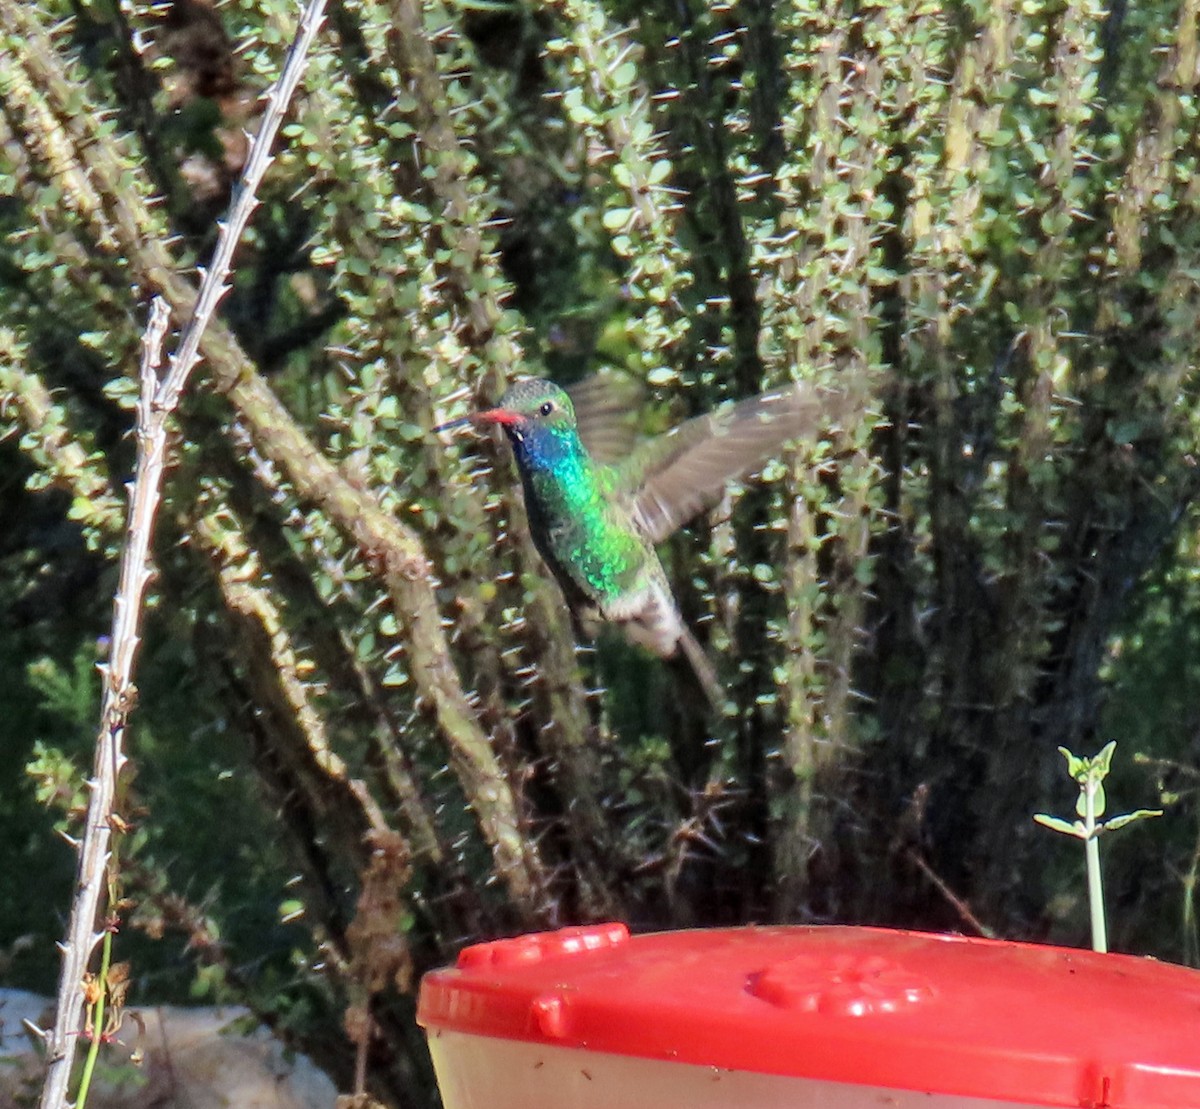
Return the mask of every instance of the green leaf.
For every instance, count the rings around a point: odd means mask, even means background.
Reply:
[[[1072,779],[1080,780],[1080,777],[1084,770],[1084,761],[1075,755],[1065,747],[1059,746],[1057,749],[1067,762],[1067,772]]]
[[[602,223],[605,229],[611,231],[617,231],[625,228],[631,217],[631,210],[627,208],[615,208],[605,212],[602,218]]]
[[[610,78],[614,88],[626,88],[632,85],[637,77],[637,64],[630,59],[619,64],[611,73]]]
[[[1097,818],[1102,815],[1106,807],[1106,792],[1103,785],[1097,780],[1091,787],[1093,795],[1092,817]],[[1087,813],[1087,804],[1088,780],[1086,775],[1080,779],[1082,788],[1076,803],[1076,811],[1079,816],[1086,817]]]
[[[1100,826],[1099,831],[1113,831],[1132,823],[1164,815],[1162,810],[1140,809],[1133,812],[1114,817]]]
[[[397,663],[393,663],[386,672],[381,680],[381,684],[385,687],[392,688],[398,687],[406,684],[409,680],[409,674]]]
[[[1033,818],[1036,822],[1052,830],[1081,839],[1087,839],[1087,834],[1081,822],[1070,822],[1045,814],[1035,814]]]

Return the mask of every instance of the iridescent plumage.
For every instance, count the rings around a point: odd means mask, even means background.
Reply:
[[[504,428],[517,459],[534,543],[563,588],[568,603],[586,625],[600,619],[620,625],[628,638],[667,658],[683,649],[715,707],[725,700],[711,664],[681,619],[654,545],[719,498],[727,483],[762,465],[786,441],[812,432],[826,414],[831,399],[799,385],[752,398],[690,421],[636,447],[623,429],[622,410],[610,391],[589,379],[573,396],[548,381],[533,379],[513,385],[495,407],[443,425],[438,431],[468,424],[498,424]]]

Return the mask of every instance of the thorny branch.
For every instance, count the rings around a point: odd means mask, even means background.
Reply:
[[[117,778],[126,760],[122,747],[127,719],[136,701],[136,687],[132,681],[142,603],[151,574],[150,544],[161,488],[166,451],[165,412],[154,412],[162,343],[168,324],[168,309],[163,299],[154,300],[143,343],[137,423],[137,470],[130,494],[128,535],[121,562],[119,587],[114,604],[111,661],[103,667],[105,679],[90,798],[80,856],[76,896],[65,942],[54,1029],[47,1035],[48,1067],[41,1103],[42,1109],[57,1109],[64,1104],[84,1005],[84,979],[92,953],[105,933],[95,931],[108,858]]]
[[[137,700],[133,677],[141,612],[151,573],[150,550],[163,482],[167,449],[167,426],[198,359],[199,341],[225,290],[235,248],[257,203],[256,192],[271,159],[270,150],[288,104],[303,74],[306,57],[323,17],[324,0],[309,0],[280,77],[268,95],[266,108],[215,250],[168,373],[161,380],[157,374],[170,311],[162,297],[154,299],[143,343],[137,423],[137,464],[130,494],[127,538],[121,561],[119,588],[114,603],[111,661],[107,664],[90,799],[80,855],[76,896],[65,942],[54,1028],[47,1034],[47,1072],[40,1109],[59,1109],[66,1105],[71,1068],[84,1005],[84,978],[89,960],[103,933],[94,931],[99,911],[114,813],[113,805],[118,775],[126,760],[122,748],[126,722]]]

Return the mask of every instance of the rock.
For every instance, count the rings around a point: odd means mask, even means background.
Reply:
[[[244,1007],[200,1008],[164,1006],[128,1009],[117,1042],[102,1046],[96,1081],[87,1101],[91,1109],[333,1109],[338,1095],[330,1079],[305,1057],[288,1055],[282,1045],[261,1025],[244,1034],[250,1015]],[[53,1004],[47,999],[21,991],[0,989],[0,1102],[1,1106],[35,1104],[43,1076],[40,1059],[22,1022],[28,1020],[43,1026]]]

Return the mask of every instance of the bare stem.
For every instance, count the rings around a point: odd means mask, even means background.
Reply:
[[[217,246],[167,374],[160,380],[158,370],[169,314],[166,300],[155,298],[143,342],[137,422],[137,464],[130,494],[127,539],[122,555],[119,587],[114,602],[111,660],[104,669],[104,688],[91,791],[79,863],[77,889],[63,951],[55,1026],[47,1036],[47,1072],[40,1109],[60,1109],[67,1105],[67,1090],[84,1007],[84,975],[99,937],[95,930],[107,862],[117,778],[126,759],[122,747],[128,715],[137,700],[133,676],[143,602],[151,574],[150,547],[161,494],[167,449],[167,425],[198,359],[199,341],[226,288],[235,248],[257,203],[256,192],[271,159],[270,148],[304,68],[306,56],[322,19],[325,0],[308,0],[280,78],[272,89],[226,220],[221,227]]]
[[[1085,850],[1093,951],[1107,952],[1107,936],[1100,862],[1095,800],[1099,779],[1089,777],[1084,785],[1085,811]]]
[[[58,1109],[65,1105],[70,1073],[84,1008],[84,976],[97,941],[103,934],[94,932],[108,860],[113,803],[118,775],[126,759],[122,747],[127,718],[137,696],[131,676],[139,638],[137,631],[144,595],[150,576],[149,547],[160,493],[166,448],[165,420],[153,412],[163,338],[167,329],[168,309],[163,299],[154,300],[143,342],[136,475],[130,491],[129,528],[121,563],[119,587],[114,603],[111,661],[103,667],[105,681],[89,803],[80,855],[76,895],[63,951],[55,1026],[47,1037],[47,1072],[40,1109]]]

